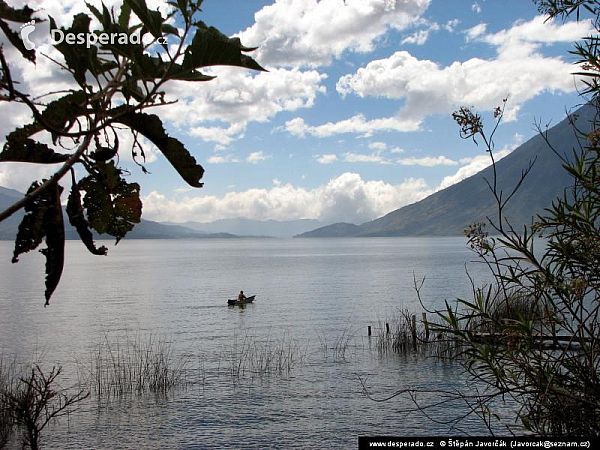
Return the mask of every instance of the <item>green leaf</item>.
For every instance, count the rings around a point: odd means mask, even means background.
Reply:
[[[76,228],[81,240],[89,251],[93,254],[98,255],[106,255],[108,250],[104,245],[97,249],[94,241],[92,233],[89,228],[89,224],[84,215],[84,210],[81,201],[81,195],[77,183],[73,183],[71,191],[68,200],[66,209],[69,219],[71,225]]]
[[[204,184],[199,182],[205,170],[196,161],[180,141],[168,135],[165,131],[162,122],[158,116],[151,114],[129,112],[124,114],[116,114],[116,121],[123,124],[140,133],[148,139],[164,154],[167,159],[180,175],[190,186],[201,188]],[[115,109],[115,112],[122,111],[122,107]]]
[[[115,167],[114,160],[107,163],[98,162],[92,169],[91,174],[80,181],[79,186],[85,193],[83,204],[86,210],[90,226],[101,234],[109,234],[116,237],[117,244],[141,219],[142,205],[139,195],[140,186],[136,183],[127,183],[122,177],[122,171]]]
[[[25,215],[19,227],[16,239],[12,262],[16,263],[20,255],[38,247],[45,236],[47,248],[40,250],[46,256],[46,288],[45,295],[47,306],[51,296],[59,282],[62,273],[64,262],[64,227],[60,197],[62,188],[56,183],[25,204]],[[40,183],[34,181],[26,194],[31,193],[39,187]]]
[[[241,52],[245,52],[255,50],[255,48],[244,47],[238,38],[229,38],[213,27],[197,27],[192,43],[187,47],[182,66],[185,69],[196,69],[202,67],[218,65],[225,65],[241,67],[261,71],[266,70],[253,59]]]

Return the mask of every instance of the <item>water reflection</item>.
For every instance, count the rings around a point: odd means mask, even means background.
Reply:
[[[458,432],[439,422],[460,411],[456,404],[431,412],[432,419],[405,410],[415,407],[409,397],[401,396],[385,403],[375,403],[362,394],[362,378],[374,397],[384,397],[401,388],[465,389],[465,385],[457,365],[413,355],[379,354],[367,334],[367,325],[396,316],[401,308],[421,313],[413,287],[413,276],[427,278],[421,293],[427,307],[441,306],[446,299],[469,295],[470,289],[463,265],[473,258],[460,238],[411,239],[388,238],[378,239],[286,240],[262,239],[175,241],[123,241],[104,258],[90,256],[80,244],[69,241],[64,276],[49,308],[43,309],[43,259],[27,254],[18,265],[10,265],[11,242],[0,242],[0,339],[3,355],[17,354],[26,360],[39,348],[43,348],[43,361],[65,365],[65,386],[78,381],[77,365],[86,360],[106,334],[120,336],[127,332],[153,333],[165,337],[179,354],[191,355],[191,385],[164,398],[146,394],[104,403],[93,398],[45,435],[50,448],[145,448],[266,447],[305,448],[316,442],[337,448],[356,446],[358,435],[432,435]],[[232,375],[232,347],[251,337],[258,348],[275,346],[287,337],[290,347],[295,341],[303,355],[291,369],[258,376],[248,368],[242,377]],[[254,304],[229,308],[225,300],[241,290],[258,294]],[[472,420],[463,424],[466,431],[484,432],[479,422]],[[477,280],[486,278],[476,265],[470,272]],[[433,402],[436,397],[423,394],[418,401]],[[342,353],[336,342],[346,342]]]

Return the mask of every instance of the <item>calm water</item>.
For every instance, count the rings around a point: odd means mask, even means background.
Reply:
[[[400,310],[423,311],[414,291],[413,276],[426,278],[421,294],[426,307],[442,306],[444,300],[469,295],[470,287],[464,265],[474,258],[462,238],[371,238],[367,239],[274,239],[123,241],[105,257],[91,256],[79,242],[68,242],[66,267],[50,308],[43,308],[43,258],[37,253],[23,255],[19,264],[11,264],[12,242],[0,242],[0,350],[3,355],[18,355],[23,361],[43,360],[45,365],[59,364],[65,367],[62,383],[67,386],[77,380],[76,368],[90,360],[91,350],[107,336],[150,333],[168,340],[178,354],[192,355],[191,377],[197,382],[164,398],[137,396],[108,404],[92,399],[45,434],[45,443],[52,448],[203,448],[207,447],[280,448],[304,448],[315,444],[355,449],[358,435],[411,435],[456,434],[460,431],[438,422],[462,412],[458,404],[432,411],[433,420],[403,410],[414,406],[405,395],[380,404],[362,395],[361,377],[374,397],[381,398],[403,388],[453,389],[466,387],[457,366],[417,355],[380,355],[366,327],[392,321]],[[230,376],[231,355],[245,343],[293,342],[297,361],[291,370],[266,376]],[[226,301],[242,289],[249,295],[258,294],[255,303],[244,308],[226,306]],[[485,433],[478,420],[464,422],[461,429],[472,434]],[[469,271],[476,280],[484,280],[483,266],[470,264]],[[437,400],[433,395],[421,395],[423,403]],[[342,355],[334,347],[344,341]]]

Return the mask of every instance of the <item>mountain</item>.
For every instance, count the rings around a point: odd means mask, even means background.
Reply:
[[[226,219],[205,223],[194,222],[176,223],[162,223],[142,219],[126,237],[126,239],[160,239],[183,238],[231,238],[245,236],[289,237],[320,227],[324,224],[316,220],[307,219],[287,221],[279,221],[271,220],[261,221],[240,218],[236,219]],[[22,209],[6,220],[0,223],[0,240],[14,240],[23,215]],[[0,187],[0,210],[5,209],[24,195],[16,190]],[[79,239],[75,230],[69,223],[65,212],[65,230],[67,239]],[[95,235],[96,239],[111,237]]]
[[[187,228],[208,233],[222,232],[234,234],[240,236],[265,236],[283,238],[289,237],[315,229],[317,227],[322,227],[325,223],[310,219],[305,219],[285,221],[267,220],[261,221],[242,218],[224,219],[206,223],[194,222],[175,223],[167,222],[164,224],[183,226]]]
[[[186,238],[232,238],[237,237],[230,233],[219,232],[209,233],[199,231],[182,226],[172,225],[168,225],[143,219],[136,225],[132,231],[128,233],[125,239],[163,239]],[[20,223],[24,215],[23,210],[20,210],[4,221],[0,222],[0,240],[14,240]],[[24,194],[12,189],[0,187],[0,210],[3,210],[12,204],[17,200],[23,197]],[[76,230],[69,224],[67,215],[64,213],[66,239],[79,239]],[[95,234],[95,239],[113,239],[111,236],[99,235]]]
[[[298,235],[297,237],[401,236],[432,235],[461,235],[469,223],[486,221],[486,215],[494,219],[497,215],[496,205],[492,194],[484,179],[493,180],[492,166],[456,184],[437,192],[418,202],[401,208],[375,220],[356,226],[349,224],[335,224]],[[519,181],[522,171],[529,167],[529,162],[535,160],[535,164],[518,191],[507,205],[505,215],[515,227],[530,224],[533,217],[551,205],[553,200],[562,195],[572,181],[562,166],[561,160],[550,148],[541,135],[537,135],[496,163],[498,185],[505,198]],[[566,119],[547,131],[547,138],[554,148],[572,158],[572,149],[579,147],[570,121]],[[586,105],[575,113],[577,127],[584,131],[589,130],[591,121],[595,113],[595,109]]]
[[[17,212],[0,223],[0,240],[14,240],[18,229],[18,226],[21,221],[24,214],[22,210]],[[0,187],[0,211],[2,211],[24,196],[23,194],[16,190]]]
[[[193,238],[234,238],[239,237],[229,233],[206,233],[194,230],[183,226],[169,225],[143,219],[126,235],[125,239],[170,239]],[[114,239],[110,236],[104,235],[99,238],[108,239]],[[73,239],[77,239],[77,236],[73,236]]]

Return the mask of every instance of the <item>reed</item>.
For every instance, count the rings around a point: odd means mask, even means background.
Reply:
[[[223,350],[222,355],[227,365],[227,372],[235,382],[245,377],[264,377],[273,375],[282,376],[289,376],[293,369],[300,365],[306,357],[306,349],[287,332],[280,338],[273,338],[270,334],[265,337],[251,336],[247,331],[242,339],[236,334],[231,344]]]
[[[352,356],[350,351],[364,348],[357,340],[359,328],[355,327],[348,321],[346,325],[333,336],[328,337],[324,330],[317,334],[319,341],[319,347],[323,354],[323,358],[331,357],[334,362],[343,363],[348,361]]]
[[[18,381],[17,364],[15,359],[9,360],[4,357],[0,357],[0,448],[4,448],[11,436],[14,432],[16,424],[15,424],[9,403],[7,401],[10,395],[16,391],[16,382]]]
[[[175,355],[171,344],[165,337],[159,337],[152,333],[144,334],[138,332],[132,337],[128,332],[124,339],[112,338],[108,333],[104,333],[104,339],[93,351],[90,364],[88,381],[93,392],[100,398],[118,397],[126,394],[150,392],[154,393],[165,394],[172,389],[187,386],[188,382],[187,372],[192,357],[185,355]]]
[[[376,326],[372,327],[377,350],[380,354],[397,353],[419,353],[425,356],[447,356],[449,352],[454,353],[456,344],[453,340],[445,339],[444,336],[431,332],[431,330],[436,328],[436,324],[431,322],[426,322],[426,318],[419,319],[406,308],[405,310],[399,310],[398,314],[384,321],[379,319]]]

